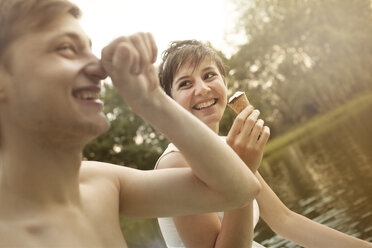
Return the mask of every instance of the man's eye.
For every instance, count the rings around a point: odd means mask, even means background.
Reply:
[[[76,54],[77,52],[76,48],[73,45],[66,43],[64,44],[63,44],[60,46],[59,46],[57,50],[64,53],[72,54]]]

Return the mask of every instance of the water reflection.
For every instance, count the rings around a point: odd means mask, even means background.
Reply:
[[[332,123],[325,127],[320,127],[315,134],[308,133],[307,137],[271,155],[265,159],[260,169],[262,175],[281,199],[289,208],[318,222],[367,241],[372,241],[372,123],[371,108],[365,112],[349,118],[345,121]],[[256,229],[255,239],[267,247],[300,247],[276,235],[261,221]]]

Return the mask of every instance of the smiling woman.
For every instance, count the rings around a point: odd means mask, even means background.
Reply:
[[[264,148],[270,133],[263,120],[258,119],[259,111],[248,105],[242,112],[238,114],[226,138],[222,138],[240,157],[256,176],[261,184],[261,190],[252,204],[230,211],[184,216],[176,216],[172,218],[159,218],[159,224],[168,248],[181,247],[247,247],[258,248],[263,246],[253,241],[253,229],[257,223],[259,216],[266,222],[275,233],[304,247],[318,248],[323,247],[361,247],[371,248],[372,244],[345,234],[320,224],[294,212],[287,208],[261,176],[257,170],[261,162]],[[160,76],[161,84],[166,92],[178,103],[217,133],[219,124],[226,106],[226,87],[223,76],[225,72],[217,68],[221,61],[210,55],[212,50],[206,45],[195,40],[173,41],[170,46],[163,54],[163,62],[160,66]],[[185,159],[183,153],[171,142],[168,147],[160,157],[155,167],[156,169],[183,168],[191,166],[191,162]],[[196,145],[203,137],[194,141]],[[283,185],[283,177],[279,181]],[[182,132],[188,131],[182,128]],[[229,167],[228,161],[225,166]]]

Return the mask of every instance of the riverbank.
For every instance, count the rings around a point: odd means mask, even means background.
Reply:
[[[350,101],[346,104],[335,109],[325,114],[317,116],[305,123],[294,127],[289,131],[279,136],[274,139],[269,141],[265,148],[264,156],[266,157],[275,152],[283,148],[293,141],[302,139],[307,137],[310,132],[313,135],[317,133],[325,131],[324,129],[318,127],[330,127],[329,122],[336,123],[342,121],[355,115],[362,111],[368,107],[372,106],[372,92],[368,92],[358,96]]]

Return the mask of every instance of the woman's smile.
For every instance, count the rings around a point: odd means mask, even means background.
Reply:
[[[198,110],[203,110],[211,107],[215,105],[218,101],[218,99],[216,98],[212,98],[214,99],[209,99],[202,101],[198,103],[193,106],[193,109]]]

